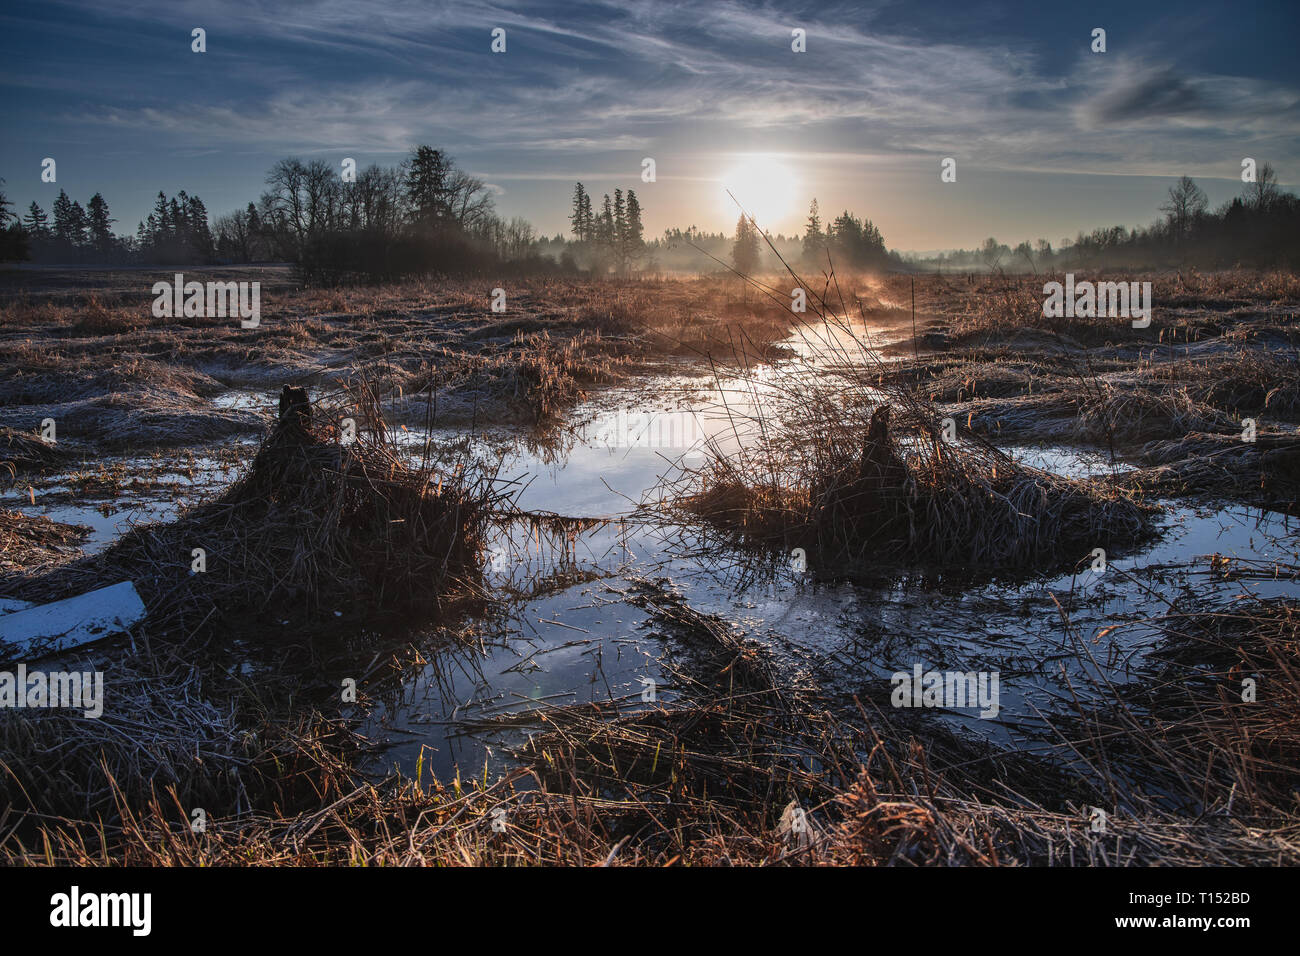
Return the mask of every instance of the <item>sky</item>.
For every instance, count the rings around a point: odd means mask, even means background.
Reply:
[[[973,247],[990,234],[1008,243],[1043,237],[1052,242],[1101,226],[1149,224],[1175,178],[1193,175],[1216,205],[1241,192],[1241,159],[1272,162],[1284,187],[1300,182],[1300,70],[1296,66],[1300,2],[1227,3],[787,2],[433,2],[345,0],[127,0],[43,3],[8,4],[0,15],[0,176],[18,212],[35,200],[48,212],[60,188],[84,204],[96,190],[106,197],[120,233],[133,233],[159,190],[198,194],[214,219],[259,197],[268,168],[282,156],[395,165],[418,143],[434,144],[491,186],[500,215],[523,215],[547,236],[565,231],[574,181],[598,196],[617,187],[636,189],[650,237],[672,226],[732,232],[742,203],[771,232],[800,233],[813,196],[826,216],[847,209],[876,223],[891,248],[912,251]],[[45,157],[57,161],[57,183],[40,181]],[[205,29],[207,52],[191,52],[191,30]],[[1093,28],[1106,30],[1106,53],[1091,51]],[[956,160],[956,182],[939,178],[944,158]],[[806,31],[806,53],[791,50],[795,28]],[[495,28],[505,30],[505,53],[490,50]],[[646,157],[655,159],[655,182],[641,181]]]

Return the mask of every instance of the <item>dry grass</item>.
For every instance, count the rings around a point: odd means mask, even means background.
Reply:
[[[438,599],[474,579],[478,520],[493,505],[476,478],[416,463],[392,450],[373,410],[359,447],[338,446],[331,410],[303,430],[292,416],[274,430],[245,477],[226,494],[168,526],[138,529],[103,557],[45,576],[36,590],[81,589],[112,569],[143,573],[152,614],[139,641],[101,660],[115,688],[100,722],[49,712],[0,715],[0,858],[21,865],[1298,865],[1299,706],[1297,604],[1246,598],[1221,607],[1165,607],[1141,622],[1164,636],[1150,664],[1122,686],[1100,679],[1044,719],[1057,760],[962,739],[936,723],[867,704],[851,720],[808,686],[790,687],[762,647],[719,618],[692,609],[660,582],[642,582],[627,598],[643,607],[666,642],[672,700],[647,710],[609,703],[541,709],[502,720],[533,721],[542,731],[514,754],[516,769],[497,780],[362,779],[355,767],[365,745],[338,716],[338,674],[372,677],[391,648],[341,648],[297,634],[223,654],[220,617],[292,608],[328,621],[335,601],[365,620],[433,579]],[[941,437],[942,409],[916,396],[918,377],[860,370],[859,354],[816,374],[801,366],[750,379],[753,392],[775,391],[774,414],[753,417],[735,408],[744,453],[716,457],[682,486],[731,542],[779,553],[805,546],[814,572],[901,561],[991,571],[1080,560],[1093,546],[1115,551],[1146,533],[1150,512],[1133,495],[1021,467],[975,436]],[[484,353],[442,358],[393,338],[383,319],[301,318],[283,331],[287,354],[336,346],[349,335],[388,373],[387,404],[400,388],[416,392],[405,413],[428,421],[434,402],[493,387],[546,415],[560,409],[588,384],[645,359],[654,328],[690,332],[693,305],[645,301],[634,283],[613,294],[540,283],[530,293],[556,303],[549,328],[526,328],[495,316],[476,317]],[[1179,441],[1188,447],[1150,451],[1248,478],[1284,474],[1300,451],[1269,434],[1256,447],[1205,434],[1165,436],[1165,430],[1206,422],[1267,397],[1294,369],[1240,358],[1247,391],[1203,391],[1196,375],[1137,369],[1143,388],[1082,378],[1077,402],[1097,440]],[[402,291],[324,290],[301,299],[310,310],[408,309],[402,297],[428,295],[449,308],[470,308],[479,295],[413,287]],[[1039,369],[950,370],[940,398],[954,401],[1039,391]],[[1192,275],[1182,290],[1241,310],[1239,287]],[[1215,572],[1243,582],[1297,571],[1216,559]],[[1295,279],[1260,278],[1248,293],[1294,303]],[[1074,632],[1074,654],[1083,674],[1097,674],[1091,640]],[[188,576],[190,548],[210,540],[208,576]],[[863,311],[890,310],[899,290],[889,279]],[[1089,831],[1089,805],[1108,810],[1107,832]],[[1258,700],[1240,701],[1241,679],[1257,680]],[[206,832],[190,829],[193,808],[208,811]],[[374,391],[359,404],[377,410]]]
[[[658,583],[642,582],[636,595],[668,636],[676,701],[646,710],[619,713],[614,703],[547,708],[502,719],[539,722],[543,730],[516,754],[517,768],[499,779],[359,781],[349,766],[360,740],[314,711],[254,727],[257,707],[212,704],[214,684],[172,658],[121,673],[127,692],[101,727],[47,715],[21,724],[0,720],[8,757],[0,770],[13,810],[0,830],[0,855],[18,865],[266,865],[1271,865],[1300,863],[1295,800],[1299,699],[1296,695],[1297,609],[1294,603],[1262,602],[1156,617],[1168,637],[1148,672],[1049,722],[1063,749],[1077,758],[1067,767],[962,742],[933,726],[906,728],[888,712],[863,710],[852,724],[835,720],[806,690],[783,690],[761,649],[715,618],[698,613]],[[1256,677],[1261,693],[1254,704],[1239,702],[1240,679]],[[194,833],[189,824],[195,806],[208,810],[207,831]],[[1091,831],[1091,806],[1108,809],[1106,830]],[[1218,570],[1248,578],[1268,570],[1224,564]],[[86,795],[75,808],[59,808],[58,796]],[[148,719],[127,720],[128,704]]]
[[[35,433],[0,427],[0,484],[11,487],[20,475],[42,472],[64,466],[73,458],[73,453],[67,448],[45,440]]]
[[[1074,481],[1017,463],[983,439],[958,433],[955,420],[948,423],[948,436],[939,409],[903,382],[882,380],[878,356],[862,332],[823,297],[809,301],[816,316],[803,331],[816,353],[811,361],[783,366],[749,380],[750,400],[727,405],[738,450],[727,454],[713,441],[711,461],[684,474],[672,489],[686,514],[704,519],[732,547],[786,553],[803,548],[815,573],[833,578],[905,566],[997,574],[1075,563],[1097,546],[1112,554],[1130,548],[1148,536],[1153,509],[1105,484]]]
[[[505,425],[553,424],[560,413],[582,398],[587,387],[684,359],[732,362],[740,347],[771,356],[790,329],[789,317],[735,283],[711,281],[526,278],[506,281],[506,312],[491,312],[491,281],[411,282],[379,287],[298,290],[272,270],[247,269],[225,277],[263,281],[261,326],[249,331],[228,319],[154,319],[150,312],[153,273],[88,274],[76,294],[55,289],[0,297],[0,425],[28,431],[46,417],[56,418],[62,435],[99,447],[127,446],[135,449],[207,442],[260,431],[263,421],[250,411],[212,406],[210,399],[231,388],[266,390],[284,383],[332,388],[362,375],[398,413],[407,406],[417,418],[431,387],[448,424],[463,424],[478,417]],[[83,283],[102,282],[103,286],[88,295]]]
[[[416,606],[436,608],[474,582],[480,563],[483,523],[497,496],[490,476],[465,468],[439,473],[427,462],[413,461],[392,442],[372,393],[360,386],[349,401],[358,427],[357,441],[345,446],[339,443],[337,424],[342,412],[291,413],[281,418],[242,476],[213,500],[187,510],[173,523],[138,526],[105,551],[36,579],[12,578],[0,584],[6,593],[47,600],[87,591],[108,581],[133,580],[146,603],[150,633],[176,635],[240,618],[255,621],[255,631],[286,618],[308,624],[341,608],[350,620],[398,615]],[[193,549],[205,551],[206,572],[192,573]]]
[[[1076,281],[1151,281],[1153,313],[1150,327],[1133,330],[1130,319],[1119,317],[1045,317],[1042,313],[1044,283],[1064,280],[1064,274],[1012,275],[997,273],[885,277],[880,284],[879,297],[894,302],[908,304],[914,284],[920,323],[934,341],[947,346],[982,347],[1011,342],[1033,342],[1040,346],[1086,346],[1188,343],[1258,328],[1293,326],[1300,303],[1300,282],[1293,273],[1228,270],[1219,272],[1099,273],[1076,271]]]
[[[37,573],[48,566],[61,563],[80,553],[79,546],[91,530],[83,526],[63,524],[40,515],[32,516],[0,507],[0,574]]]

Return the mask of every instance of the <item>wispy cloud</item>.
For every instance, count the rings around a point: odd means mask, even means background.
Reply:
[[[497,183],[615,175],[653,154],[665,182],[706,181],[728,151],[776,152],[840,180],[882,168],[936,170],[939,157],[955,156],[962,169],[1119,175],[1229,175],[1243,155],[1269,156],[1284,172],[1300,151],[1300,83],[1251,71],[1248,57],[1235,74],[1201,67],[1202,58],[1172,58],[1160,37],[1187,43],[1179,28],[1213,30],[1212,12],[1126,24],[1106,55],[1089,54],[1086,34],[1062,19],[1015,35],[990,31],[957,0],[941,19],[891,3],[857,4],[603,0],[529,3],[326,0],[287,3],[226,0],[124,0],[109,7],[89,0],[55,0],[39,8],[15,8],[2,19],[13,47],[47,31],[54,15],[73,42],[51,42],[28,61],[7,57],[8,113],[19,136],[57,139],[107,153],[146,143],[152,151],[188,156],[214,152],[271,160],[289,154],[353,153],[379,158],[403,153],[417,142],[436,142]],[[200,24],[208,31],[208,55],[189,55],[189,29]],[[490,53],[490,29],[507,29],[508,53]],[[792,53],[790,31],[797,26],[807,31],[807,53]],[[951,20],[965,29],[939,29]]]

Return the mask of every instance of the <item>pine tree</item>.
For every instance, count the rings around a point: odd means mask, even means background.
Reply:
[[[612,243],[617,269],[620,274],[626,271],[627,267],[626,254],[626,235],[627,231],[626,212],[623,191],[617,187],[614,192],[614,221]]]
[[[758,266],[760,250],[758,232],[743,213],[738,221],[736,229],[736,237],[732,252],[732,258],[736,271],[746,276],[752,275]]]
[[[73,245],[79,224],[71,201],[64,190],[60,190],[59,196],[53,202],[54,233],[56,240],[67,245]]]
[[[168,220],[170,224],[170,236],[180,245],[188,244],[189,234],[188,227],[183,210],[177,198],[173,197],[168,203]]]
[[[154,208],[149,218],[150,244],[156,246],[172,238],[172,230],[167,199],[164,192],[160,190],[155,202]]]
[[[614,238],[615,223],[611,199],[608,193],[603,196],[603,206],[597,229],[597,241],[603,246],[608,247],[612,245]]]
[[[35,239],[48,240],[51,234],[47,215],[36,202],[31,202],[28,212],[24,219],[24,226],[28,233]]]
[[[810,204],[809,214],[803,239],[803,254],[806,261],[817,262],[822,259],[822,250],[826,242],[826,238],[822,231],[818,202],[815,197]]]
[[[97,192],[89,201],[87,217],[91,243],[100,255],[108,255],[112,250],[114,239],[110,226],[115,220],[110,218],[108,206],[101,194]]]
[[[209,225],[206,206],[198,196],[186,197],[184,191],[179,194],[183,197],[184,211],[188,232],[189,243],[194,253],[205,260],[210,259],[213,253],[213,241]]]
[[[576,241],[582,242],[590,238],[589,231],[590,200],[586,193],[582,183],[578,182],[575,186],[573,205],[573,211],[570,217],[573,227],[573,234]]]
[[[409,161],[405,184],[406,197],[411,210],[411,218],[415,223],[435,227],[444,225],[452,218],[449,199],[449,183],[451,171],[451,164],[443,152],[423,144],[415,149]]]
[[[644,251],[644,232],[641,215],[641,207],[634,191],[630,189],[627,194],[626,209],[626,221],[624,251],[624,259],[630,263],[638,260]]]
[[[29,257],[28,247],[29,233],[23,226],[21,219],[8,210],[12,203],[0,188],[0,261],[22,261]],[[5,182],[0,179],[0,187]],[[8,224],[10,219],[14,220],[12,224]]]
[[[250,261],[256,259],[258,252],[264,248],[262,241],[265,235],[264,224],[254,203],[250,201],[247,207],[247,228],[249,240],[249,248],[248,257]]]
[[[72,206],[73,227],[72,225],[73,242],[77,247],[84,247],[89,245],[89,217],[84,207],[77,201],[73,201]]]

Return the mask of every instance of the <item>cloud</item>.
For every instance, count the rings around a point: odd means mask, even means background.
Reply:
[[[1094,123],[1122,123],[1138,120],[1175,117],[1203,113],[1212,108],[1211,100],[1199,85],[1182,76],[1177,75],[1171,68],[1150,70],[1136,75],[1121,75],[1117,82],[1087,105],[1085,112]]]
[[[739,152],[777,153],[815,182],[835,182],[860,192],[864,176],[887,173],[897,181],[938,184],[938,159],[957,157],[962,184],[981,171],[1131,175],[1234,175],[1242,155],[1266,157],[1282,168],[1296,157],[1300,102],[1295,79],[1211,74],[1196,57],[1161,60],[1157,40],[1173,45],[1186,38],[1161,22],[1145,40],[1132,33],[1125,54],[1090,55],[1082,41],[1067,55],[1049,31],[994,34],[971,13],[969,30],[934,24],[896,4],[856,5],[679,0],[540,0],[523,3],[336,0],[249,3],[232,0],[120,0],[110,8],[84,0],[50,3],[76,27],[75,39],[13,72],[7,128],[15,141],[55,138],[106,154],[148,150],[161,161],[184,167],[184,157],[217,151],[238,156],[249,169],[287,155],[358,156],[389,163],[423,141],[446,147],[463,167],[508,188],[512,207],[544,193],[545,180],[608,180],[638,176],[641,156],[654,156],[662,183],[707,182]],[[6,15],[15,44],[49,26],[45,7]],[[210,54],[188,55],[188,29],[206,25]],[[490,54],[489,30],[506,27],[509,53]],[[790,51],[791,27],[807,29],[808,53]]]

